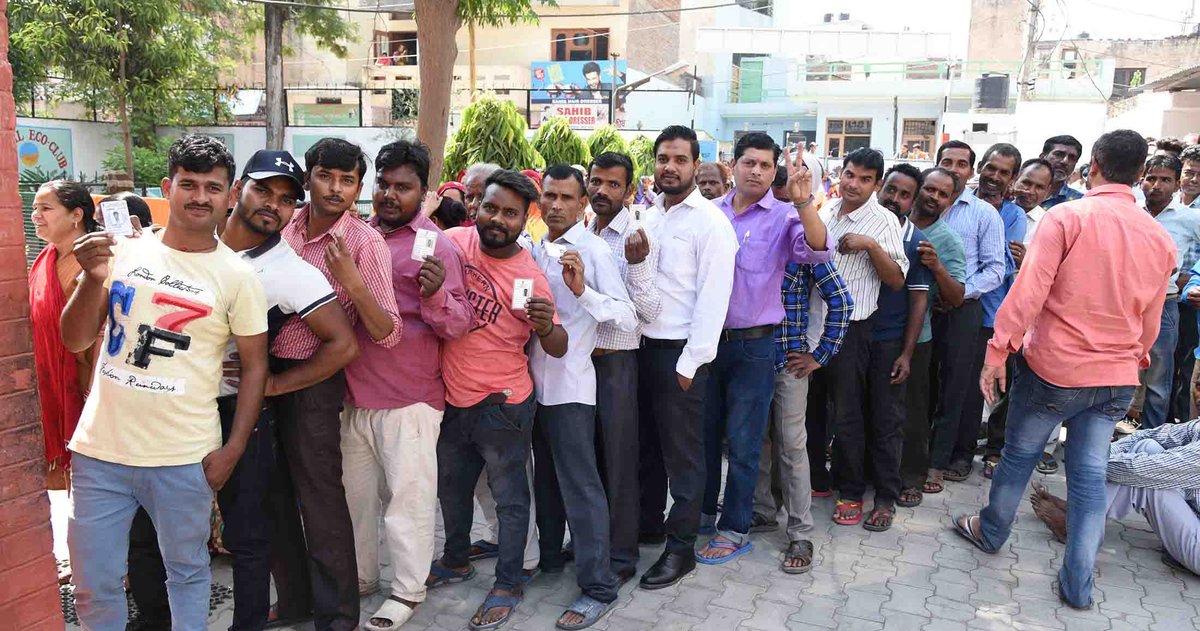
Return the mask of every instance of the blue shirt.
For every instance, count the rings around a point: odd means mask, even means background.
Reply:
[[[849,291],[832,262],[813,265],[790,263],[786,267],[781,289],[785,315],[784,319],[776,328],[775,340],[776,354],[776,371],[783,370],[788,352],[810,353],[807,335],[809,311],[809,294],[814,283],[828,307],[821,337],[816,349],[811,350],[814,360],[823,366],[839,351],[849,325],[854,303]]]
[[[910,263],[905,282],[905,287],[899,290],[893,289],[882,283],[874,317],[873,341],[887,341],[903,338],[907,322],[910,292],[917,291],[928,292],[933,281],[932,274],[925,265],[921,263],[920,255],[917,249],[920,241],[927,240],[924,234],[910,221],[905,220],[902,229],[903,246]]]
[[[1042,207],[1048,210],[1059,203],[1081,199],[1084,194],[1069,186],[1065,182],[1057,193],[1049,197],[1043,202]]]
[[[1193,248],[1200,244],[1200,210],[1184,206],[1180,204],[1171,203],[1158,214],[1155,218],[1169,234],[1176,245],[1179,267],[1172,275],[1166,293],[1169,298],[1178,295],[1177,281],[1179,274],[1179,270],[1188,269],[1197,262],[1191,256]]]
[[[1005,276],[1000,286],[982,295],[980,301],[983,311],[983,326],[989,328],[993,326],[996,313],[1011,287],[1015,281],[1016,266],[1010,250],[1005,247]],[[1025,212],[1011,200],[1007,200],[1002,205],[999,211],[1003,224],[1006,244],[1013,241],[1024,242],[1027,228],[1027,217]]]
[[[1001,286],[1005,275],[1005,256],[1008,251],[1005,239],[1003,222],[995,208],[975,195],[973,191],[964,190],[955,203],[942,215],[941,220],[962,238],[966,262],[965,299],[978,299],[983,294]]]
[[[1200,261],[1190,268],[1190,277],[1181,294],[1180,299],[1184,301],[1188,292],[1194,288],[1200,288]],[[1200,360],[1200,346],[1197,346],[1194,353],[1197,360]],[[1198,311],[1196,317],[1200,325],[1200,311]]]

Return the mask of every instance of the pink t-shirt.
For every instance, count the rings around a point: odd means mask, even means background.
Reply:
[[[462,251],[465,265],[464,275],[467,297],[475,312],[475,327],[463,337],[453,340],[446,340],[443,347],[442,366],[447,402],[456,407],[470,407],[493,393],[504,392],[509,403],[522,402],[531,395],[533,388],[525,349],[533,330],[532,324],[524,317],[524,310],[512,310],[512,301],[515,279],[531,279],[534,284],[533,295],[553,301],[546,278],[529,253],[523,250],[511,258],[504,259],[488,256],[481,250],[478,232],[474,226],[449,229],[445,234]],[[557,312],[553,321],[558,323]]]

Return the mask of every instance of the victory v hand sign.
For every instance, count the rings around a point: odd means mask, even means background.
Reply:
[[[786,186],[791,199],[794,204],[801,204],[812,197],[812,174],[803,162],[802,153],[798,148],[794,155],[790,149],[785,148],[784,154],[788,177]]]

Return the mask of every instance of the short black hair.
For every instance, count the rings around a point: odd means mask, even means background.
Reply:
[[[785,186],[789,177],[786,167],[777,167],[776,169],[774,178],[771,186],[776,187]]]
[[[885,160],[882,153],[874,149],[866,147],[861,147],[852,151],[845,156],[843,162],[843,169],[852,163],[859,166],[876,171],[877,180],[882,180],[885,169]]]
[[[922,178],[920,170],[911,164],[907,163],[896,163],[885,172],[883,179],[885,182],[894,172],[906,176],[917,182],[919,187]]]
[[[1191,145],[1182,151],[1179,157],[1182,162],[1189,162],[1200,163],[1200,145]]]
[[[446,197],[441,199],[438,206],[434,211],[432,216],[440,220],[441,224],[447,227],[456,227],[461,225],[467,218],[467,208],[460,202],[451,198]]]
[[[89,190],[81,183],[73,180],[58,179],[43,183],[40,188],[48,188],[53,191],[59,202],[70,212],[77,208],[81,210],[84,232],[89,233],[97,231],[99,227],[95,217],[95,206]]]
[[[958,190],[960,185],[958,176],[953,171],[940,167],[935,166],[926,169],[920,173],[920,177],[918,181],[918,188],[923,187],[924,184],[928,176],[935,174],[942,174],[950,177],[954,185],[954,190]]]
[[[582,173],[571,165],[563,164],[554,164],[546,168],[542,175],[542,185],[544,190],[546,179],[552,179],[561,181],[566,180],[573,180],[577,182],[579,186],[582,198],[587,199],[588,197],[586,184]]]
[[[1057,135],[1049,138],[1044,142],[1042,150],[1042,155],[1049,153],[1055,145],[1059,145],[1070,146],[1076,149],[1077,153],[1082,154],[1082,144],[1074,137],[1070,135]]]
[[[236,164],[232,155],[226,146],[217,138],[201,134],[187,134],[175,140],[168,149],[168,177],[173,178],[179,168],[195,173],[211,173],[214,169],[224,167],[227,172],[228,185],[233,183],[236,170]]]
[[[589,61],[583,66],[582,70],[582,74],[585,75],[592,72],[601,73],[601,69],[598,63],[594,61]]]
[[[680,139],[689,141],[691,145],[693,160],[698,160],[700,155],[699,141],[694,130],[688,127],[681,125],[672,125],[663,129],[655,140],[653,148],[654,154],[657,157],[657,151],[661,143],[668,141]]]
[[[597,167],[605,169],[617,167],[621,167],[625,170],[626,176],[626,187],[632,184],[634,173],[634,167],[631,159],[628,155],[617,152],[610,151],[601,153],[593,158],[588,168],[589,176],[592,169]]]
[[[1177,155],[1181,154],[1185,147],[1185,143],[1181,139],[1174,137],[1165,137],[1158,139],[1155,143],[1156,151],[1166,151]]]
[[[152,214],[148,204],[144,199],[132,192],[126,191],[110,195],[100,200],[99,204],[114,201],[125,201],[128,207],[129,215],[138,217],[141,227],[146,228],[153,224]]]
[[[999,155],[1003,157],[1015,158],[1014,164],[1019,165],[1022,163],[1022,157],[1020,152],[1014,145],[1007,143],[995,143],[988,148],[983,155],[980,165],[981,166],[989,162],[993,155]]]
[[[1182,161],[1177,157],[1170,155],[1153,155],[1145,162],[1144,173],[1148,174],[1152,168],[1164,168],[1172,170],[1174,173],[1176,182],[1180,179],[1182,168]]]
[[[421,183],[422,188],[428,188],[428,180],[431,160],[428,147],[419,141],[397,140],[383,146],[379,151],[375,160],[375,165],[377,177],[385,171],[400,166],[409,166],[417,175]]]
[[[519,171],[501,169],[496,171],[487,178],[484,189],[485,191],[493,185],[504,188],[516,194],[525,201],[525,210],[528,211],[528,206],[539,198],[538,190],[531,179]]]
[[[310,175],[316,166],[345,171],[355,170],[360,180],[365,176],[367,167],[366,156],[358,145],[340,138],[327,137],[320,140],[311,146],[304,155],[306,175]]]
[[[747,149],[769,150],[773,152],[772,164],[777,162],[782,151],[769,134],[762,132],[751,132],[742,136],[738,140],[734,148],[734,162],[740,159]]]
[[[1107,182],[1131,186],[1135,184],[1142,168],[1148,151],[1148,144],[1142,135],[1132,130],[1117,130],[1103,134],[1092,146],[1091,159],[1099,165],[1100,173]]]
[[[940,163],[944,151],[948,149],[966,149],[969,153],[969,160],[971,168],[974,168],[976,161],[976,154],[969,144],[959,140],[950,140],[940,146],[936,152],[935,163]]]
[[[1052,182],[1053,180],[1053,166],[1046,160],[1039,157],[1037,158],[1032,158],[1025,161],[1021,164],[1018,174],[1023,172],[1033,166],[1038,166],[1043,167],[1050,171]]]

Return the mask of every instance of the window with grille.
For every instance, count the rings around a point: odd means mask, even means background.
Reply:
[[[555,29],[551,31],[551,57],[553,61],[578,61],[601,60],[607,59],[609,54],[609,29],[578,28],[576,29]]]

